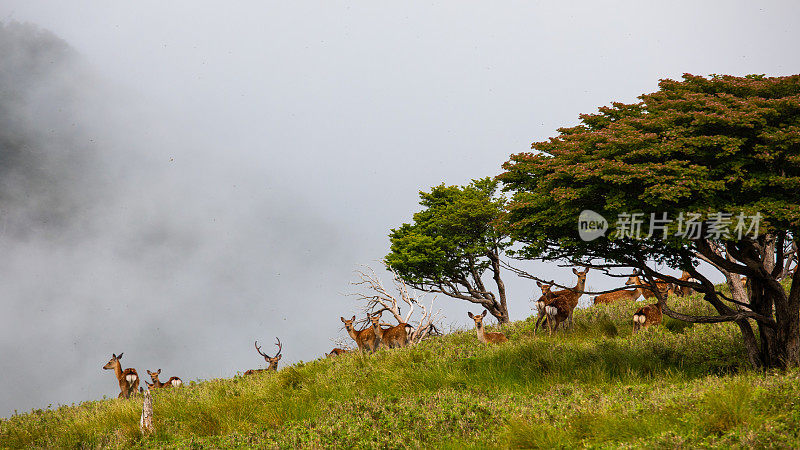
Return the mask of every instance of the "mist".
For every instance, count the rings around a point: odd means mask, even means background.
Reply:
[[[319,357],[344,335],[339,318],[358,312],[349,296],[354,268],[380,260],[388,250],[387,233],[417,212],[418,191],[441,183],[458,184],[500,173],[503,162],[599,106],[656,90],[658,78],[678,78],[683,72],[786,75],[800,72],[800,61],[795,54],[797,6],[786,1],[757,5],[674,3],[670,10],[632,3],[552,5],[542,4],[325,4],[245,2],[234,6],[213,2],[111,4],[77,1],[61,7],[47,2],[11,0],[0,6],[0,207],[0,382],[11,387],[0,392],[0,416],[55,405],[118,395],[114,376],[101,368],[113,353],[124,352],[123,366],[180,376],[185,381],[229,376],[264,365],[252,346],[256,338],[268,354],[276,336],[285,344],[281,366]],[[512,320],[528,317],[536,284],[505,274]],[[475,306],[439,296],[447,326],[467,326],[466,312]],[[534,263],[528,269],[570,285],[575,280],[568,268]],[[614,281],[589,274],[588,287],[611,287]]]

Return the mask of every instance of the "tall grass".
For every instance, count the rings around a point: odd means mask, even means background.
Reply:
[[[210,380],[154,393],[156,434],[142,437],[137,430],[142,398],[106,400],[19,415],[0,421],[0,447],[111,447],[120,446],[165,447],[175,446],[248,447],[260,445],[282,447],[481,447],[664,446],[797,445],[800,410],[798,398],[800,383],[796,373],[763,374],[748,372],[736,328],[728,324],[688,326],[666,324],[632,335],[630,318],[635,304],[616,304],[576,311],[574,330],[549,336],[541,331],[534,337],[533,318],[503,328],[511,342],[497,347],[479,344],[473,331],[464,331],[433,339],[411,348],[307,362],[250,377]],[[700,312],[706,307],[696,299],[680,299],[682,310]]]

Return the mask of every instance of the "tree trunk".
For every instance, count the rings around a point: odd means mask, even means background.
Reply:
[[[148,390],[144,392],[143,408],[140,420],[140,431],[144,434],[151,433],[154,431],[153,418],[153,410],[151,392]]]
[[[506,295],[506,291],[504,283],[501,278],[500,273],[500,261],[499,256],[496,251],[487,254],[491,262],[493,274],[493,278],[498,288],[499,304],[499,308],[498,308],[500,315],[496,316],[501,324],[506,324],[510,322],[510,318],[508,313]]]

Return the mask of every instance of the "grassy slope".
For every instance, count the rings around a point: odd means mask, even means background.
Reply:
[[[800,442],[800,379],[797,372],[765,374],[746,371],[736,328],[728,324],[689,327],[666,318],[664,326],[631,336],[630,319],[633,304],[602,306],[576,312],[575,330],[550,338],[544,332],[533,338],[531,320],[513,324],[506,329],[511,342],[498,348],[480,345],[472,331],[456,333],[407,349],[384,351],[372,356],[351,355],[332,360],[320,360],[284,368],[277,373],[244,378],[210,380],[154,395],[157,434],[142,439],[137,431],[142,399],[97,401],[16,416],[0,422],[0,447],[32,446],[85,447],[131,445],[146,447],[184,446],[377,447],[453,447],[664,446],[763,446],[796,447]],[[701,302],[685,300],[684,308],[703,309]]]

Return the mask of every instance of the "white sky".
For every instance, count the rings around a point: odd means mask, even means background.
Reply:
[[[417,212],[418,191],[440,183],[465,184],[472,178],[497,175],[510,154],[528,150],[531,142],[555,135],[557,127],[575,124],[578,115],[614,101],[632,102],[640,94],[656,90],[658,78],[678,78],[685,72],[701,75],[714,73],[786,75],[800,73],[797,49],[800,6],[793,2],[396,2],[118,2],[5,0],[0,6],[0,18],[36,24],[65,40],[81,54],[99,80],[119,93],[104,100],[101,109],[112,111],[112,126],[88,130],[108,146],[106,158],[130,163],[113,152],[131,152],[137,168],[120,181],[121,200],[101,220],[110,228],[68,247],[19,247],[3,264],[8,280],[0,290],[5,317],[0,320],[0,379],[7,388],[0,395],[0,416],[36,407],[113,396],[119,392],[112,375],[99,369],[114,352],[125,351],[124,362],[146,376],[145,368],[188,379],[220,377],[264,365],[251,346],[258,338],[269,353],[276,335],[285,343],[282,364],[317,358],[332,347],[330,338],[341,335],[339,315],[351,315],[355,306],[344,296],[354,268],[381,259],[388,251],[387,233]],[[140,249],[132,238],[155,223],[201,244],[193,253],[141,244],[141,255],[119,262],[113,248]],[[522,319],[531,313],[528,301],[536,285],[507,276],[512,319]],[[467,325],[468,304],[440,297],[449,324]],[[538,266],[543,275],[570,284],[575,280],[568,269]],[[590,287],[610,287],[610,281],[588,275]],[[59,377],[31,375],[50,367]]]

